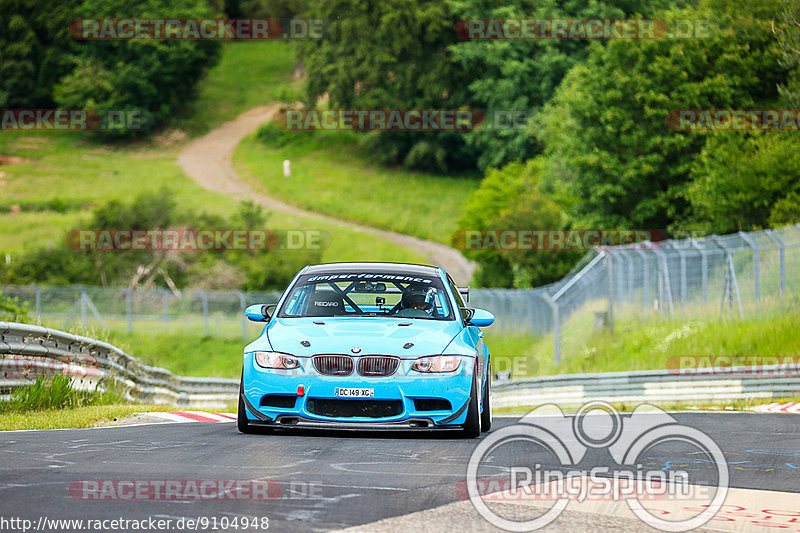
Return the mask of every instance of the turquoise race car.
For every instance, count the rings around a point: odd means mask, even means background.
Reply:
[[[276,305],[252,305],[244,311],[250,320],[267,323],[259,338],[245,347],[238,410],[238,430],[246,434],[256,427],[301,427],[361,430],[384,429],[422,430],[459,429],[464,436],[475,437],[491,428],[491,358],[480,328],[493,324],[494,316],[488,311],[466,307],[463,298],[468,299],[468,289],[459,289],[441,267],[388,263],[338,263],[307,266],[296,275]]]

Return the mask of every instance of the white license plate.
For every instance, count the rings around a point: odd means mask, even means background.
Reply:
[[[374,397],[374,389],[370,388],[347,388],[341,387],[335,389],[335,396],[340,397],[358,397],[363,398],[367,397],[370,398]]]

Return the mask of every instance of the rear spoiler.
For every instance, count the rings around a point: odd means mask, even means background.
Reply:
[[[462,296],[465,302],[465,303],[469,303],[469,301],[470,287],[468,286],[466,287],[458,287],[458,291]]]

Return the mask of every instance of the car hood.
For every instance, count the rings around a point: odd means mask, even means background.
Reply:
[[[350,353],[353,348],[360,348],[360,354],[389,354],[404,357],[415,357],[440,354],[462,329],[456,321],[441,321],[418,319],[389,319],[377,317],[327,317],[323,319],[317,318],[291,318],[275,319],[269,326],[267,332],[268,338],[273,350],[301,356],[307,356],[323,353]],[[305,347],[300,343],[307,340],[311,346]],[[409,343],[414,344],[408,348],[403,347]],[[315,320],[324,324],[314,324]]]

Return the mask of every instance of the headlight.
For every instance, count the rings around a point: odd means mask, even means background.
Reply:
[[[423,357],[416,360],[412,366],[412,370],[425,373],[444,372],[450,372],[454,371],[459,367],[461,360],[461,356],[455,355],[438,355],[440,356]]]
[[[299,362],[296,357],[286,354],[274,352],[255,352],[255,358],[258,365],[265,368],[282,369],[294,369],[299,367]]]

